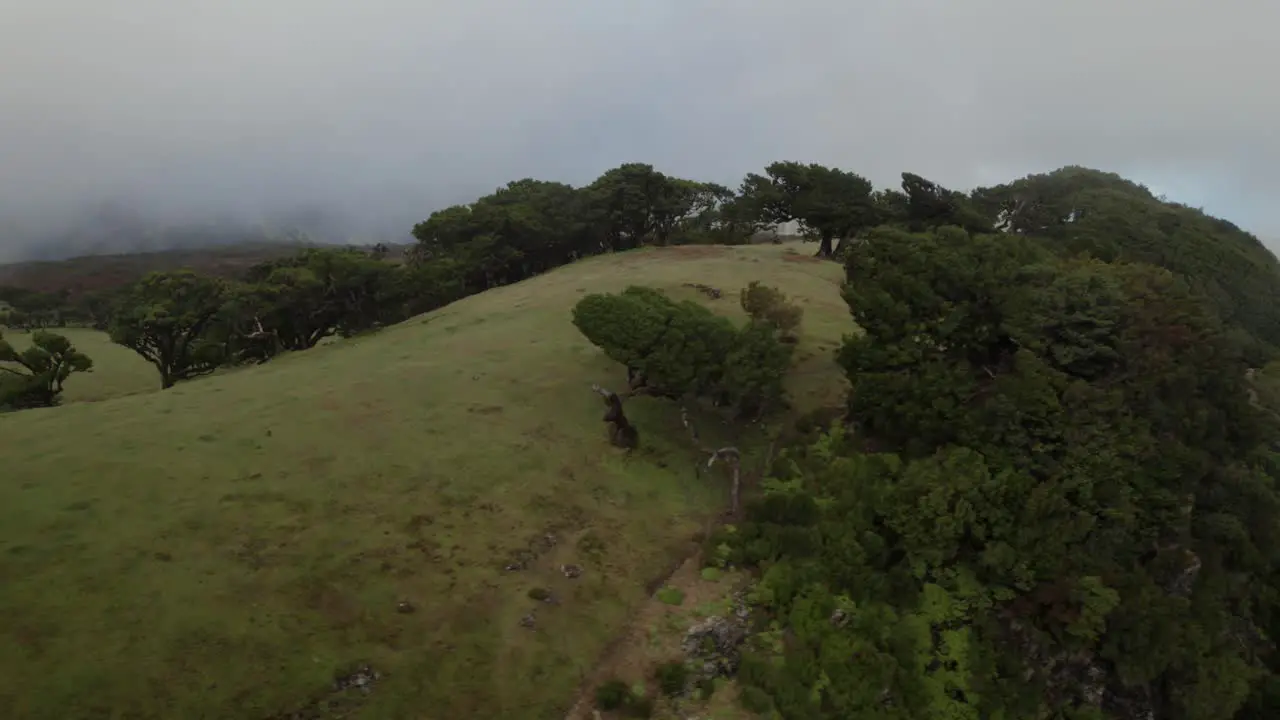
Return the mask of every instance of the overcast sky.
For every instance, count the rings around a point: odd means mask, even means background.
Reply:
[[[961,190],[1075,163],[1120,172],[1174,198],[1226,217],[1270,240],[1280,238],[1280,44],[1280,3],[1260,0],[341,0],[0,0],[0,217],[10,224],[48,222],[108,197],[174,216],[228,211],[246,216],[314,203],[366,222],[405,229],[439,206],[470,199],[511,179],[529,176],[583,183],[622,161],[648,161],[666,172],[736,185],[743,175],[779,158],[819,162],[854,170],[887,187],[906,169]]]

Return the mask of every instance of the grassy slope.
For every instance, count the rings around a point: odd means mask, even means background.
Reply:
[[[615,290],[635,281],[694,295],[682,282],[702,282],[733,292],[754,278],[777,285],[806,304],[805,333],[793,386],[803,409],[840,397],[829,353],[850,322],[838,294],[839,267],[787,259],[785,247],[654,249],[598,258],[472,298],[365,338],[287,356],[262,367],[206,378],[171,390],[0,416],[0,705],[13,717],[266,718],[323,696],[336,673],[364,661],[387,674],[360,707],[358,718],[551,718],[563,713],[579,680],[645,595],[644,584],[667,568],[726,496],[723,485],[693,479],[688,451],[671,406],[637,398],[627,406],[642,431],[645,451],[627,458],[607,446],[591,382],[620,386],[625,375],[577,334],[567,312],[584,292]],[[535,631],[518,622],[537,604],[525,596],[531,587],[550,587],[562,603],[538,606]],[[584,576],[569,581],[556,570],[562,561],[582,564]],[[527,570],[505,573],[502,566],[521,556],[531,559]],[[735,296],[708,302],[737,315]],[[117,358],[103,354],[98,373],[108,377]],[[397,613],[401,600],[412,602],[417,612]]]

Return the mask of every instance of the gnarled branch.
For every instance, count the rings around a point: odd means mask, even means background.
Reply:
[[[741,452],[735,446],[728,446],[717,449],[712,448],[703,444],[686,408],[681,406],[681,421],[690,434],[696,448],[709,455],[706,466],[709,470],[718,460],[730,468],[732,477],[731,508],[733,513],[737,513],[739,507],[741,483],[740,468]],[[702,468],[698,468],[699,476]]]
[[[622,398],[616,393],[601,387],[597,384],[592,384],[592,390],[602,396],[604,403],[608,409],[602,419],[609,427],[609,434],[610,440],[614,445],[630,449],[635,447],[638,443],[638,432],[625,416],[622,403]]]

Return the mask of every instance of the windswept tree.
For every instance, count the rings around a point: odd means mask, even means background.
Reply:
[[[789,635],[778,654],[755,653],[743,660],[740,681],[784,718],[1177,718],[1192,720],[1230,718],[1250,701],[1260,717],[1274,716],[1280,516],[1275,425],[1254,405],[1241,356],[1204,296],[1171,272],[1151,265],[1058,257],[1041,241],[1010,233],[972,235],[947,225],[921,234],[881,227],[847,267],[846,300],[863,334],[847,339],[839,358],[850,380],[849,418],[857,432],[833,431],[791,457],[737,531],[729,561],[768,566],[758,593],[771,616],[787,624]]]
[[[396,278],[398,266],[353,249],[310,248],[292,256],[256,265],[246,276],[246,282],[234,296],[234,316],[245,332],[268,332],[284,350],[306,350],[334,333],[348,336],[372,327],[386,318],[401,319],[397,309],[401,287]]]
[[[411,254],[411,263],[420,267],[428,263],[448,263],[463,293],[479,292],[492,287],[518,281],[572,261],[604,250],[601,242],[592,240],[588,232],[587,210],[580,192],[566,184],[525,179],[512,182],[469,205],[457,205],[433,213],[428,219],[414,227],[413,235],[419,241]]]
[[[677,216],[682,214],[678,208],[680,191],[664,174],[645,163],[628,163],[607,171],[584,190],[589,204],[593,224],[597,227],[608,248],[615,251],[630,250],[652,241],[661,244],[661,233],[668,231]]]
[[[964,193],[953,191],[913,173],[903,172],[902,177],[902,194],[905,198],[905,219],[908,229],[917,232],[931,228],[950,225],[960,227],[967,231],[976,233],[989,232],[993,229],[993,220],[983,215]]]
[[[31,336],[31,346],[20,353],[0,334],[0,407],[9,406],[20,408],[33,407],[48,407],[56,404],[66,379],[73,373],[91,371],[93,363],[88,356],[76,350],[65,336],[37,329]]]
[[[1255,353],[1254,363],[1264,364],[1280,344],[1280,261],[1254,236],[1227,221],[1207,215],[1200,210],[1157,198],[1147,188],[1114,174],[1078,167],[1065,167],[1050,173],[1033,175],[1003,185],[975,190],[971,199],[982,212],[996,219],[1003,231],[1044,239],[1060,254],[1086,254],[1107,261],[1143,262],[1163,267],[1183,277],[1197,291],[1207,297],[1217,314],[1230,325],[1237,326],[1271,347]]]
[[[741,328],[694,301],[675,302],[653,287],[632,286],[616,294],[591,294],[580,300],[573,310],[573,322],[586,338],[627,369],[630,390],[674,399],[701,398],[719,406],[732,408],[735,415],[758,414],[777,408],[783,397],[782,380],[790,363],[792,346],[781,341],[773,324],[753,321]]]
[[[792,162],[775,162],[767,167],[764,176],[751,174],[744,179],[740,194],[756,207],[764,219],[771,223],[782,223],[799,220],[807,234],[814,236],[819,242],[818,257],[832,257],[837,249],[831,244],[834,239],[846,240],[878,224],[880,220],[871,183],[855,173],[821,165]]]
[[[149,274],[124,290],[119,297],[109,330],[112,341],[133,350],[156,367],[160,375],[162,389],[170,388],[177,382],[213,372],[224,360],[225,345],[204,335],[223,307],[228,288],[224,281],[183,270]]]

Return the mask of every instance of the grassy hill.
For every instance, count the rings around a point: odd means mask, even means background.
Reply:
[[[599,257],[467,299],[385,330],[158,392],[135,393],[136,359],[75,338],[99,364],[94,375],[71,378],[65,407],[0,415],[3,477],[0,487],[0,702],[14,718],[251,718],[332,717],[349,704],[358,718],[562,718],[575,689],[658,580],[688,553],[692,539],[725,504],[728,490],[718,477],[694,478],[692,453],[672,405],[651,398],[630,400],[627,411],[642,431],[642,449],[628,456],[608,446],[592,382],[620,388],[626,374],[582,338],[569,322],[569,310],[581,295],[636,283],[658,286],[741,318],[736,292],[753,279],[776,285],[805,307],[804,333],[790,382],[797,413],[844,401],[831,353],[852,324],[839,293],[840,269],[784,246],[656,248]],[[353,683],[366,663],[380,675],[369,693],[334,690],[335,677]],[[706,299],[683,283],[704,283],[726,291],[721,300]],[[528,598],[532,588],[548,589],[559,602],[547,605]],[[581,565],[581,577],[565,577],[563,563]],[[90,387],[115,375],[114,391]],[[534,628],[520,623],[533,610]]]

